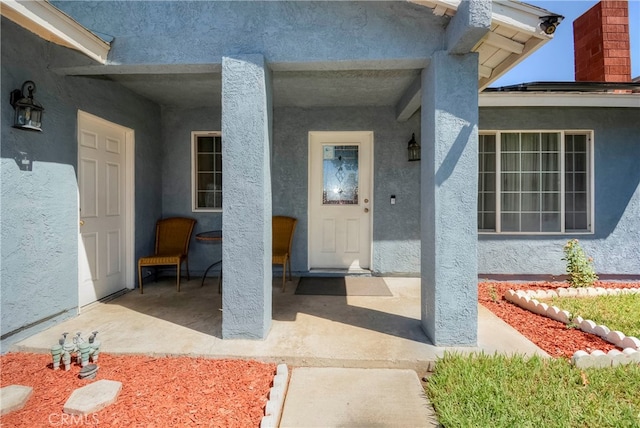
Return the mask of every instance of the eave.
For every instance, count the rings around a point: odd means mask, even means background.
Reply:
[[[543,107],[547,108],[560,107],[590,107],[613,108],[640,108],[640,94],[604,93],[582,92],[584,93],[568,92],[542,92],[538,93],[508,92],[487,92],[479,94],[479,107]]]
[[[39,36],[41,38],[50,42],[79,51],[102,64],[106,63],[108,53],[110,49],[110,44],[104,41],[47,1],[41,0],[36,1],[30,0],[0,0],[0,9],[1,15]]]
[[[539,27],[542,17],[552,15],[553,13],[537,7],[516,1],[492,1],[492,22],[490,31],[471,51],[479,53],[479,78],[478,83],[480,92],[546,43],[551,40],[552,36],[545,34]],[[441,16],[454,16],[461,2],[460,0],[407,0],[413,3],[433,9],[433,14]]]

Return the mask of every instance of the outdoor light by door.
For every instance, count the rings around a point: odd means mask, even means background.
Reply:
[[[10,95],[10,102],[15,111],[15,114],[13,127],[16,128],[41,132],[42,115],[44,109],[40,103],[33,99],[33,95],[36,91],[36,84],[32,81],[25,81],[20,89],[13,90]],[[29,92],[25,97],[25,88]]]
[[[411,161],[419,161],[421,157],[421,148],[420,146],[415,139],[415,135],[413,132],[411,139],[408,144],[408,160]]]

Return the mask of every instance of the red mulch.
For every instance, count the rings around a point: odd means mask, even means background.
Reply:
[[[577,329],[568,328],[565,324],[533,313],[505,300],[504,295],[509,289],[518,290],[544,290],[555,289],[568,286],[566,282],[546,282],[524,283],[496,282],[480,282],[478,290],[480,303],[506,322],[515,328],[522,334],[553,357],[571,358],[576,351],[581,350],[591,351],[596,350],[601,350],[605,353],[617,347],[594,335],[585,333]],[[604,282],[600,281],[595,284],[596,287],[611,288],[623,288],[640,287],[640,282]],[[496,301],[491,296],[494,289]]]
[[[73,363],[70,371],[52,370],[51,357],[44,354],[10,353],[0,357],[1,387],[17,384],[34,387],[33,392],[25,407],[0,418],[0,426],[23,427],[43,427],[73,425],[90,425],[128,427],[177,427],[198,426],[221,427],[258,427],[263,416],[268,394],[276,369],[276,365],[244,360],[219,360],[183,357],[175,358],[158,358],[143,356],[115,356],[101,353],[98,364],[99,369],[95,380],[82,380],[77,377],[81,367]],[[102,378],[122,382],[122,387],[116,403],[94,414],[83,417],[67,415],[62,413],[65,402],[75,389]]]

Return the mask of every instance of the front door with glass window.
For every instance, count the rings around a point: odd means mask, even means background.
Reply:
[[[366,269],[370,267],[371,252],[372,160],[373,132],[310,132],[309,183],[309,268]]]

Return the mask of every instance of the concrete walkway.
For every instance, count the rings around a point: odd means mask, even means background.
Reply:
[[[97,329],[102,352],[116,354],[183,355],[217,358],[240,358],[287,364],[292,371],[289,391],[286,396],[281,426],[436,426],[431,407],[423,393],[420,380],[446,351],[541,355],[546,353],[479,304],[478,347],[434,347],[421,329],[420,319],[420,280],[416,278],[384,278],[392,296],[307,296],[294,294],[296,284],[288,284],[286,292],[282,294],[279,281],[273,285],[273,324],[268,337],[263,341],[221,339],[221,299],[213,278],[201,289],[199,278],[184,282],[178,294],[172,279],[146,285],[143,296],[135,290],[113,300],[83,309],[80,315],[17,343],[11,350],[48,353],[63,332],[82,332],[84,336]]]
[[[416,278],[384,278],[393,296],[307,296],[294,294],[296,284],[288,284],[285,294],[276,280],[273,293],[273,321],[270,333],[265,340],[221,340],[221,297],[213,277],[201,288],[199,278],[183,283],[179,294],[172,279],[149,284],[142,295],[135,290],[106,303],[98,303],[82,310],[80,315],[13,345],[12,350],[48,353],[63,332],[82,332],[84,337],[97,330],[102,346],[101,351],[114,354],[185,355],[219,358],[242,358],[286,364],[292,367],[305,366],[386,368],[414,368],[420,374],[447,351],[496,353],[546,354],[512,328],[483,307],[479,306],[478,347],[439,347],[432,345],[420,326],[420,280]]]
[[[404,369],[315,368],[298,368],[293,370],[280,424],[280,428],[330,427],[437,427],[438,423],[434,410],[426,398],[421,384],[415,371]]]

